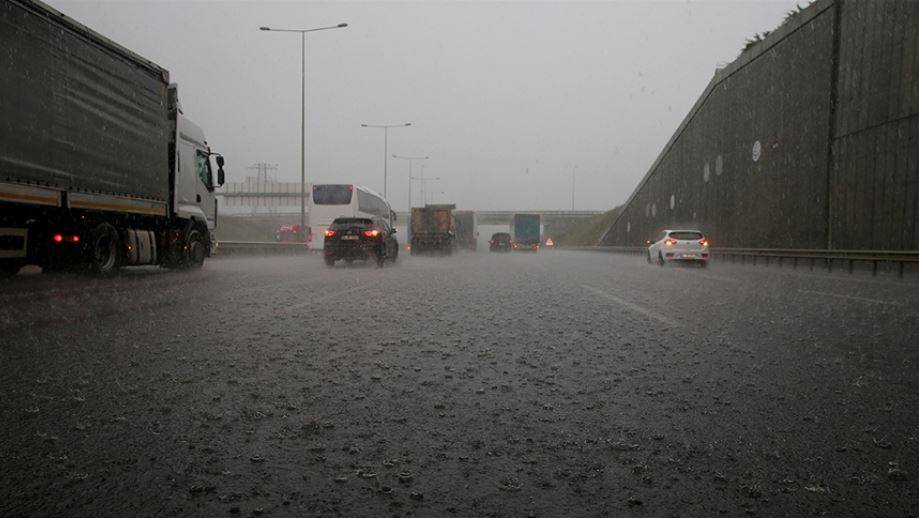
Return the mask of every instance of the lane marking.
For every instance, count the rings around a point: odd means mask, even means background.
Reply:
[[[903,306],[903,304],[898,302],[886,301],[856,296],[846,295],[814,290],[799,289],[798,292],[820,295],[837,298],[859,301],[869,303],[894,306]]]
[[[619,298],[606,292],[590,286],[582,285],[583,288],[599,296],[617,303],[643,315],[657,320],[671,327],[681,327],[682,324],[674,320],[643,307],[628,301]]]

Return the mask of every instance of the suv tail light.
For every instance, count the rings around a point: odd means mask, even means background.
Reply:
[[[665,244],[668,246],[673,246],[677,244],[677,241],[673,239],[669,238],[665,240]]]
[[[335,236],[336,232],[335,230],[330,229],[326,229],[324,232],[325,237],[331,237]]]
[[[370,230],[365,230],[363,233],[364,236],[370,238],[374,237],[378,237],[380,235],[380,231],[377,229],[374,229]]]

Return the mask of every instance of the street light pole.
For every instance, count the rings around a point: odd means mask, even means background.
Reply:
[[[308,234],[306,230],[306,222],[305,220],[306,206],[305,153],[306,144],[305,127],[306,102],[305,93],[305,70],[306,62],[305,45],[306,37],[305,32],[301,32],[301,132],[301,208],[300,229],[299,236],[301,240],[306,241]]]
[[[422,171],[422,176],[415,179],[421,182],[421,187],[422,205],[426,205],[427,199],[427,190],[425,182],[432,181],[438,181],[442,178],[439,177],[425,178]]]
[[[574,211],[575,207],[575,181],[576,175],[577,165],[575,165],[572,170],[572,174],[571,195],[571,210]]]
[[[325,30],[344,28],[348,26],[347,22],[338,24],[339,25],[307,29],[277,29],[264,26],[260,27],[261,31],[300,33],[301,37],[301,207],[300,230],[300,238],[306,240],[306,220],[305,216],[306,210],[306,176],[305,172],[306,166],[305,153],[306,143],[305,122],[306,108],[305,85],[306,51],[305,45],[307,33]]]
[[[363,123],[360,127],[369,128],[382,128],[384,131],[384,173],[383,192],[384,198],[388,198],[388,162],[389,158],[388,149],[388,129],[396,127],[407,127],[412,125],[411,121],[401,124],[369,124]]]
[[[408,186],[409,184],[408,201],[408,211],[410,215],[412,207],[411,201],[412,189],[412,183],[413,178],[412,173],[412,165],[414,161],[419,160],[427,160],[431,157],[427,156],[420,156],[416,157],[402,156],[393,154],[392,157],[393,158],[405,160],[409,162],[409,179]]]

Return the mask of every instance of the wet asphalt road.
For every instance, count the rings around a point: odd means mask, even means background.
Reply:
[[[640,257],[546,250],[536,255],[463,254],[450,258],[401,258],[396,266],[324,268],[319,257],[223,258],[194,273],[139,269],[101,280],[64,276],[21,276],[0,286],[0,516],[727,516],[754,515],[903,516],[919,514],[919,290],[916,281],[713,264],[709,269],[649,266]]]

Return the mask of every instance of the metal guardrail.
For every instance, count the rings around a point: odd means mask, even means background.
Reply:
[[[787,261],[796,269],[802,261],[808,264],[811,271],[819,262],[832,272],[834,262],[845,262],[848,270],[852,274],[856,262],[872,263],[872,275],[877,275],[879,263],[890,263],[896,265],[898,277],[903,277],[905,264],[919,263],[919,251],[861,250],[784,249],[738,248],[719,248],[713,247],[709,250],[713,257],[719,257],[723,260],[730,258],[730,262],[745,264],[749,262],[754,265],[761,261],[767,266],[772,262],[776,262],[780,267]],[[592,247],[560,247],[564,249],[594,251],[598,252],[644,254],[648,248],[640,246],[594,246]]]
[[[872,264],[872,275],[877,275],[879,263],[891,263],[896,265],[898,277],[903,278],[905,265],[909,263],[919,263],[919,251],[852,250],[787,249],[724,248],[711,248],[711,253],[724,259],[730,257],[732,262],[736,263],[738,257],[743,265],[749,257],[755,265],[759,259],[763,260],[767,267],[772,259],[781,267],[786,260],[792,262],[793,267],[797,268],[800,261],[804,260],[809,264],[809,268],[813,270],[815,263],[819,261],[826,267],[828,271],[833,271],[833,262],[845,262],[849,273],[852,273],[856,262],[867,262]]]
[[[283,253],[309,253],[313,251],[304,243],[288,242],[260,242],[238,241],[218,241],[215,253],[216,256],[246,253],[278,254]]]

